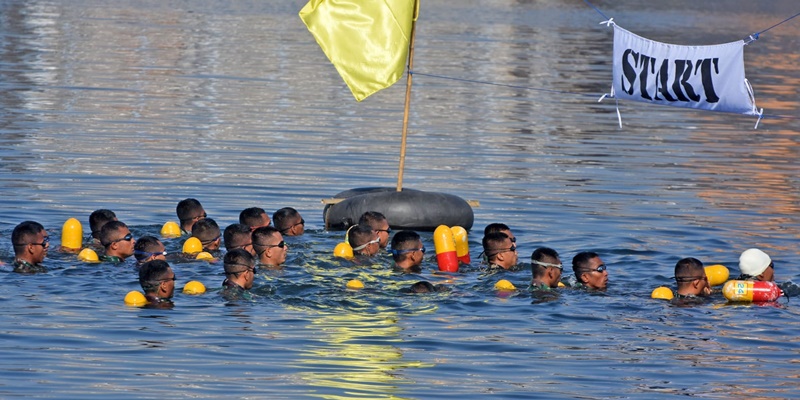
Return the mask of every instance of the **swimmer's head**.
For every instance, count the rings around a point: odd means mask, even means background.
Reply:
[[[176,214],[180,221],[181,229],[187,232],[192,232],[193,225],[198,221],[207,217],[206,212],[200,202],[193,198],[187,198],[179,202],[176,208]]]
[[[134,256],[138,263],[144,263],[155,259],[164,260],[166,259],[166,252],[164,244],[157,238],[153,236],[144,236],[136,240],[134,247]]]
[[[100,232],[103,226],[107,223],[113,221],[118,221],[117,217],[113,211],[106,209],[98,209],[91,213],[89,218],[89,222],[92,238],[100,240]]]
[[[220,249],[221,239],[221,232],[219,227],[215,220],[211,218],[205,218],[198,221],[193,225],[192,232],[192,237],[195,237],[199,239],[203,247],[203,251],[214,251]]]
[[[239,223],[242,224],[247,225],[250,229],[252,231],[260,227],[269,226],[271,222],[270,216],[269,216],[264,209],[257,207],[252,207],[244,210],[240,212],[239,219]]]

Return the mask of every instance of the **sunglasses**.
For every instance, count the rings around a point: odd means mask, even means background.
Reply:
[[[163,282],[176,281],[176,277],[174,274],[172,278],[168,278],[159,280],[159,282]]]
[[[708,279],[706,275],[702,275],[704,276],[696,277],[675,277],[676,282],[692,282],[696,280],[703,280],[707,281]]]
[[[581,269],[582,272],[596,272],[601,273],[607,270],[607,268],[605,264],[602,264],[595,269]]]
[[[546,267],[556,268],[560,270],[563,270],[563,264],[557,264],[547,263],[535,260],[530,261],[534,264]]]
[[[376,238],[376,239],[370,241],[362,245],[353,248],[354,251],[359,251],[364,249],[371,244],[377,244],[380,242],[380,238]]]
[[[122,241],[130,241],[134,238],[133,237],[131,233],[129,233],[123,237],[122,238],[111,241],[111,243],[116,243]]]
[[[302,217],[300,221],[300,222],[294,224],[288,227],[281,230],[280,232],[283,233],[290,230],[296,226],[299,225],[304,225],[305,223],[304,219]]]
[[[41,246],[45,248],[49,247],[50,239],[50,237],[48,236],[44,236],[43,239],[44,240],[40,243],[29,243],[29,245],[37,245]]]
[[[207,218],[207,214],[205,211],[203,214],[196,216],[191,219],[195,220],[203,219]]]
[[[386,228],[388,229],[377,229],[374,231],[379,232],[386,232],[388,234],[392,232],[391,228]]]
[[[201,241],[202,244],[209,244],[214,242],[218,240],[221,236],[219,234],[218,236],[210,240],[206,241]]]
[[[247,271],[251,271],[254,275],[258,273],[258,270],[256,266],[251,266],[243,264],[233,263],[235,264],[228,264],[230,265],[244,267],[247,269],[237,272],[233,273],[235,274],[239,274]]]

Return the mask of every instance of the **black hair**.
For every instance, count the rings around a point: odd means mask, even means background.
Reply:
[[[127,228],[126,224],[120,221],[110,221],[101,227],[99,238],[101,243],[104,247],[108,247],[112,242],[115,238],[113,237],[117,231],[123,228]]]
[[[280,232],[277,228],[270,226],[260,227],[253,231],[251,236],[253,245],[255,250],[260,253],[260,251],[267,247],[263,239],[271,237]]]
[[[695,258],[690,257],[684,258],[678,261],[675,266],[674,273],[675,278],[679,287],[687,283],[691,283],[697,275],[705,276],[705,270],[701,261]]]
[[[245,271],[249,268],[255,267],[255,258],[247,251],[243,249],[235,249],[226,253],[223,260],[224,266],[224,271],[226,275],[236,275]]]
[[[392,239],[391,244],[392,255],[395,262],[403,261],[410,253],[403,253],[399,251],[415,248],[416,244],[421,238],[415,231],[404,230],[396,233]]]
[[[252,242],[251,235],[251,230],[249,226],[245,224],[240,223],[238,224],[232,224],[225,228],[223,236],[225,246],[227,251],[243,246],[242,242],[245,238]]]
[[[368,225],[362,225],[358,224],[349,231],[349,241],[350,245],[354,248],[361,246],[375,239],[376,239],[375,231]]]
[[[100,231],[103,226],[107,223],[113,221],[117,219],[116,215],[113,211],[106,209],[99,209],[92,212],[89,217],[89,223],[92,237],[98,239],[99,239]]]
[[[214,219],[210,218],[206,218],[198,221],[193,225],[192,230],[192,237],[197,237],[205,247],[206,244],[213,241],[220,236],[220,229],[218,225]]]
[[[171,266],[166,261],[160,260],[152,260],[145,263],[139,268],[139,282],[145,293],[151,293],[157,290],[161,282],[166,276]]]
[[[589,251],[578,252],[573,258],[572,261],[572,268],[576,278],[581,283],[580,275],[584,272],[583,270],[587,268],[589,260],[599,257],[597,253]]]
[[[503,244],[510,237],[506,234],[501,232],[491,232],[483,237],[482,242],[484,253],[489,261],[493,260],[495,256],[500,253],[494,252],[500,249]]]
[[[143,236],[136,240],[134,247],[134,255],[137,261],[145,260],[148,256],[144,254],[137,253],[136,251],[145,252],[149,252],[151,253],[155,251],[160,243],[161,243],[159,239],[153,236]]]
[[[510,229],[506,224],[500,223],[492,223],[488,225],[487,225],[484,230],[484,236],[488,235],[490,233],[494,233],[506,231],[510,231]]]
[[[252,227],[257,226],[257,224],[261,222],[261,216],[266,215],[266,211],[264,209],[257,207],[250,207],[240,212],[239,217],[239,223]]]
[[[293,220],[301,216],[298,211],[293,208],[289,207],[285,207],[278,210],[274,212],[272,219],[274,227],[278,229],[282,233],[292,227]]]
[[[177,205],[176,209],[176,213],[178,217],[181,222],[191,220],[196,216],[192,215],[197,211],[203,208],[200,202],[193,198],[188,198],[180,201]]]
[[[45,229],[40,223],[33,221],[24,221],[16,226],[13,231],[11,240],[16,252],[18,248],[23,248],[35,240],[37,235]]]
[[[542,247],[535,249],[531,256],[531,270],[533,278],[543,276],[547,269],[547,266],[538,265],[533,261],[544,262],[548,262],[544,259],[554,260],[558,260],[559,256],[557,252],[553,249],[546,247]]]
[[[374,223],[378,223],[387,219],[382,213],[375,211],[367,211],[360,216],[358,223],[358,225],[367,225],[375,228]]]

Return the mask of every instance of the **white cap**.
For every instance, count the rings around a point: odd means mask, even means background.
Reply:
[[[755,277],[762,274],[768,267],[772,261],[768,255],[759,249],[753,248],[744,251],[739,258],[739,266],[741,273],[747,275]]]

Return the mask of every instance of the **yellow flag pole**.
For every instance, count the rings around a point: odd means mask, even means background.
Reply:
[[[407,76],[407,80],[405,100],[402,130],[398,177],[396,191],[402,191],[402,184],[405,160],[406,150],[407,134],[409,114],[411,89],[413,76],[412,73],[415,35],[416,31],[416,23],[419,12],[419,0],[416,0],[414,5],[415,9],[412,21],[411,31],[409,43],[409,50]]]

